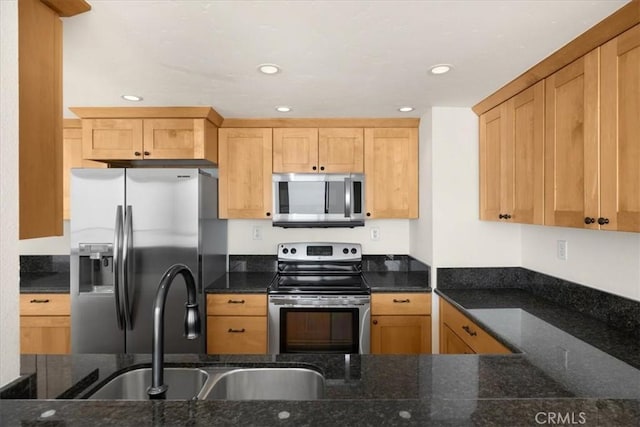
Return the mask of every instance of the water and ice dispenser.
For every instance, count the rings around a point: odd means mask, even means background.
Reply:
[[[114,281],[113,244],[107,243],[94,243],[90,244],[79,244],[79,292],[102,292],[112,293],[114,290]]]

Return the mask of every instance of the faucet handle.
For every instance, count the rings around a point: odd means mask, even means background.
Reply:
[[[197,303],[191,304],[185,304],[186,309],[185,314],[185,337],[191,340],[195,339],[199,337],[201,332],[201,323],[200,316]]]

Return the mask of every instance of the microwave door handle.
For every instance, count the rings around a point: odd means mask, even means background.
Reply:
[[[351,201],[352,179],[350,178],[345,178],[345,217],[351,217]]]

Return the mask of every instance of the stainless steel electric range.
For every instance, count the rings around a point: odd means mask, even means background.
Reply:
[[[298,243],[282,243],[278,245],[278,272],[268,291],[269,341],[269,352],[273,354],[284,353],[342,353],[356,354],[370,353],[370,290],[363,278],[361,245],[353,243]]]

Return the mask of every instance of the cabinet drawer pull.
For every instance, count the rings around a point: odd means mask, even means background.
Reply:
[[[396,303],[410,303],[410,299],[406,298],[408,299],[395,299],[394,297],[393,302]]]
[[[462,329],[466,332],[471,336],[477,336],[477,332],[474,331],[467,325],[463,326],[462,325]]]
[[[244,298],[243,300],[230,300],[232,299],[228,300],[228,304],[244,304],[245,302]]]
[[[50,299],[34,299],[30,300],[30,303],[49,303],[50,301]]]
[[[239,329],[235,329],[229,328],[228,331],[228,333],[243,333],[245,332],[245,328]]]

